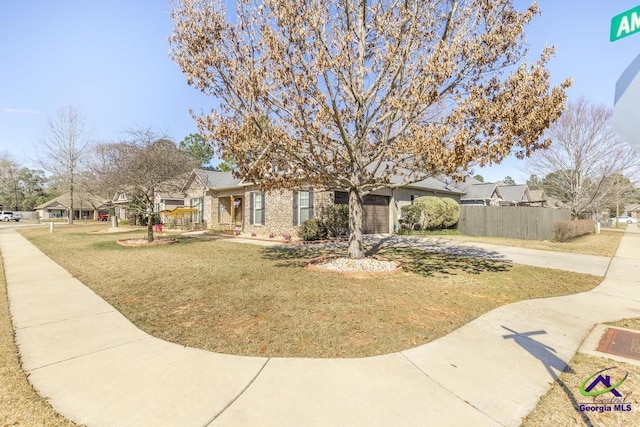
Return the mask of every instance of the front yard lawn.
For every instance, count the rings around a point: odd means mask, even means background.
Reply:
[[[219,352],[244,355],[283,357],[362,357],[398,351],[426,343],[444,335],[497,306],[525,299],[563,295],[589,290],[601,282],[599,277],[473,258],[438,255],[410,249],[386,249],[378,254],[404,262],[405,271],[391,274],[345,274],[316,271],[304,267],[312,257],[346,252],[342,249],[321,249],[305,246],[283,246],[268,248],[228,241],[181,237],[178,244],[163,247],[123,248],[115,243],[125,235],[88,234],[89,227],[60,227],[52,235],[44,228],[23,229],[22,233],[42,250],[120,311],[140,328],[157,337],[180,344]]]

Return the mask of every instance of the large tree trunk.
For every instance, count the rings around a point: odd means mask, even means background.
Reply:
[[[363,246],[363,200],[359,190],[360,189],[352,188],[349,191],[349,236],[348,257],[354,259],[360,259],[365,257]]]

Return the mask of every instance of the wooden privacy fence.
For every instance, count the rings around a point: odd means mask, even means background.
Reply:
[[[554,239],[553,230],[553,224],[557,221],[571,220],[571,211],[539,207],[514,207],[492,206],[461,206],[458,228],[461,234],[476,236],[492,236],[534,240],[550,240]]]

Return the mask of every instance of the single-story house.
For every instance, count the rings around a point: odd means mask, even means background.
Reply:
[[[156,191],[154,195],[154,212],[158,213],[167,210],[172,210],[178,207],[183,207],[185,202],[184,194],[178,192],[162,191]],[[127,220],[131,214],[138,213],[135,210],[130,208],[130,203],[132,202],[133,192],[132,190],[124,190],[116,193],[112,199],[111,203],[113,204],[116,217],[120,220]]]
[[[186,195],[185,206],[199,209],[199,213],[195,214],[194,222],[202,222],[207,228],[233,230],[237,229],[258,234],[293,234],[301,223],[320,214],[323,207],[333,204],[348,204],[348,193],[339,189],[333,190],[304,187],[294,190],[260,191],[256,186],[241,179],[234,178],[231,172],[223,172],[194,169],[187,180],[184,189]],[[398,227],[402,205],[411,204],[414,198],[427,195],[451,198],[459,202],[462,191],[436,178],[429,178],[422,181],[397,188],[384,188],[364,197],[363,216],[364,232],[368,234],[377,233],[389,233]]]
[[[560,207],[550,203],[551,199],[546,196],[543,190],[530,190],[526,184],[516,185],[507,185],[501,182],[495,183],[486,183],[479,181],[472,177],[468,177],[462,182],[456,185],[463,193],[460,199],[460,204],[470,206],[527,206],[550,207]]]
[[[97,220],[98,215],[107,213],[109,207],[107,199],[103,199],[99,197],[80,192],[74,192],[73,203],[73,219],[90,219]],[[71,201],[70,193],[66,193],[54,199],[39,205],[35,209],[39,218],[43,220],[52,219],[63,219],[69,217],[69,213]]]
[[[621,216],[631,216],[629,217],[640,219],[640,204],[632,204],[630,205],[626,205],[623,212],[621,212]]]
[[[545,191],[542,189],[536,189],[534,190],[530,189],[529,192],[531,197],[531,201],[529,202],[529,206],[545,207],[547,203],[547,199]]]
[[[498,185],[503,200],[498,203],[503,206],[517,206],[528,205],[532,201],[532,197],[529,190],[527,185]]]
[[[460,199],[460,205],[479,206],[499,206],[504,199],[500,186],[496,183],[484,183],[472,177],[468,177],[462,182],[455,185],[463,193]]]

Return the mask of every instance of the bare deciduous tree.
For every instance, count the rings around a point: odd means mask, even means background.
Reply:
[[[530,161],[531,165],[540,175],[545,176],[545,189],[549,195],[559,198],[569,207],[576,218],[584,212],[604,206],[611,195],[615,193],[618,180],[609,178],[619,175],[633,176],[638,170],[640,159],[633,149],[618,137],[612,127],[612,110],[603,104],[594,105],[584,98],[580,98],[569,103],[565,112],[550,128],[548,134],[552,142],[548,149],[539,151]]]
[[[0,154],[0,201],[4,208],[5,209],[13,209],[18,210],[20,202],[19,192],[20,182],[20,166],[10,153],[5,151]]]
[[[520,14],[509,0],[429,1],[361,0],[237,0],[235,13],[226,9],[227,1],[181,0],[173,6],[174,31],[170,39],[172,58],[187,76],[188,83],[220,101],[219,110],[196,118],[201,134],[212,143],[218,155],[235,159],[237,174],[266,190],[312,185],[349,191],[349,257],[364,258],[362,227],[363,197],[380,188],[402,186],[438,174],[456,175],[473,164],[483,166],[499,162],[508,155],[528,156],[549,143],[538,138],[562,110],[569,81],[551,89],[546,64],[553,51],[547,48],[535,63],[525,63],[523,28],[539,10],[535,4]]]
[[[147,237],[149,242],[154,241],[153,228],[153,217],[155,213],[154,200],[157,192],[166,191],[177,191],[181,190],[187,175],[196,165],[174,142],[165,137],[161,137],[149,129],[129,131],[129,139],[120,143],[102,144],[97,147],[99,166],[94,171],[98,173],[103,181],[103,188],[115,191],[125,191],[142,199],[142,211],[147,215]]]
[[[81,162],[86,154],[88,148],[92,142],[85,127],[85,120],[76,107],[69,105],[59,109],[55,115],[49,118],[46,131],[41,141],[37,155],[40,165],[47,171],[62,177],[69,190],[70,200],[68,224],[73,224],[74,207],[73,198],[76,178],[81,167]]]

